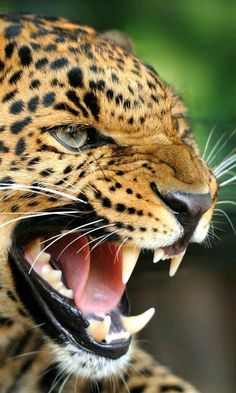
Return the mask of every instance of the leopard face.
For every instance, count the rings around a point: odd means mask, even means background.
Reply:
[[[172,258],[170,274],[174,274],[190,242],[202,242],[207,234],[217,196],[217,183],[211,171],[202,159],[185,119],[185,109],[180,97],[152,68],[95,32],[93,29],[60,19],[53,20],[31,16],[9,17],[2,15],[1,23],[0,78],[1,88],[0,127],[1,271],[5,297],[2,311],[24,326],[37,323],[50,344],[57,359],[67,371],[96,378],[111,375],[124,368],[132,353],[131,336],[149,321],[153,313],[152,308],[135,319],[129,318],[129,304],[126,294],[126,284],[138,258],[141,249],[153,250],[155,260]],[[14,308],[10,302],[9,293],[14,294],[16,301]]]

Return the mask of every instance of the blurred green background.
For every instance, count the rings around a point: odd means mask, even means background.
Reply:
[[[215,144],[222,137],[215,150],[216,156],[212,163],[213,167],[236,148],[236,134],[232,135],[236,127],[236,0],[147,0],[143,1],[135,0],[42,0],[38,1],[22,0],[0,0],[0,11],[35,13],[66,16],[94,26],[99,31],[114,28],[125,31],[134,41],[138,56],[153,65],[163,78],[174,85],[182,95],[188,108],[191,126],[203,152],[210,131],[214,128],[206,156],[210,153]],[[146,329],[141,337],[148,340],[140,343],[162,361],[191,381],[204,393],[236,393],[235,303],[236,268],[234,227],[236,222],[236,182],[220,190],[221,202],[228,199],[232,203],[221,203],[216,207],[226,212],[215,216],[215,240],[220,237],[222,242],[216,242],[213,249],[196,246],[191,247],[176,278],[171,281],[167,276],[166,262],[160,263],[155,269],[151,266],[146,255],[140,263],[136,276],[130,283],[131,296],[134,300],[134,311],[143,311],[149,305],[155,305],[160,311],[154,322]],[[232,168],[231,173],[219,178],[225,180],[235,175],[236,168]],[[231,225],[225,215],[231,220]]]

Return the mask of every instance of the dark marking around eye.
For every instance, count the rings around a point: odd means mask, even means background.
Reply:
[[[16,122],[11,125],[11,129],[10,127],[12,133],[17,134],[22,131],[25,127],[31,123],[31,119],[30,117],[26,117],[26,118],[20,121]]]
[[[15,151],[15,154],[19,156],[22,155],[25,150],[25,146],[26,147],[24,138],[20,138],[18,142],[17,143]]]
[[[68,77],[70,85],[75,88],[78,87],[82,88],[84,84],[83,83],[83,73],[81,69],[77,67],[73,67],[68,73]]]
[[[71,90],[69,90],[66,94],[66,95],[70,101],[71,101],[82,111],[83,115],[83,116],[88,117],[88,112],[85,108],[80,102],[80,98],[77,95],[75,91]]]
[[[60,110],[67,111],[74,115],[74,116],[78,116],[78,111],[75,110],[68,105],[69,104],[63,103],[59,103],[55,105],[54,108],[56,110]]]
[[[93,93],[89,92],[84,95],[84,101],[86,105],[90,110],[95,119],[98,120],[99,118],[100,108],[98,104],[97,98]]]
[[[24,66],[29,66],[31,64],[32,60],[32,56],[30,48],[27,46],[22,46],[18,51],[21,63]]]

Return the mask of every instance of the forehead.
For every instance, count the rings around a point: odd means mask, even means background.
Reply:
[[[82,122],[99,128],[105,132],[126,135],[131,133],[141,137],[172,133],[173,117],[177,117],[183,113],[184,109],[181,102],[171,88],[159,78],[153,69],[96,33],[93,29],[63,20],[51,20],[27,16],[9,20],[3,16],[2,22],[1,33],[4,37],[2,51],[5,51],[6,61],[6,67],[9,71],[8,84],[23,87],[21,96],[26,95],[28,100],[36,96],[43,105],[44,115],[44,121],[49,116],[51,122],[53,117],[52,108],[60,118],[65,123],[74,116]],[[68,113],[57,112],[59,108],[66,104],[68,109]],[[50,116],[47,112],[50,106]]]

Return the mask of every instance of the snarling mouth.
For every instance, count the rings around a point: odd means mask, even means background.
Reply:
[[[151,308],[137,316],[130,316],[130,306],[126,290],[126,285],[137,262],[141,250],[130,245],[122,245],[122,242],[112,241],[102,242],[91,236],[93,230],[88,224],[80,225],[79,232],[73,220],[68,224],[65,219],[52,216],[48,218],[32,218],[24,221],[15,228],[13,244],[10,253],[17,288],[22,300],[36,321],[41,324],[52,338],[64,342],[65,338],[81,349],[91,352],[97,355],[115,359],[120,357],[128,351],[132,335],[141,330],[151,319],[155,310]],[[185,251],[178,247],[178,256],[175,248],[166,247],[154,250],[154,262],[172,257],[170,272],[171,276],[175,273],[183,257]]]

